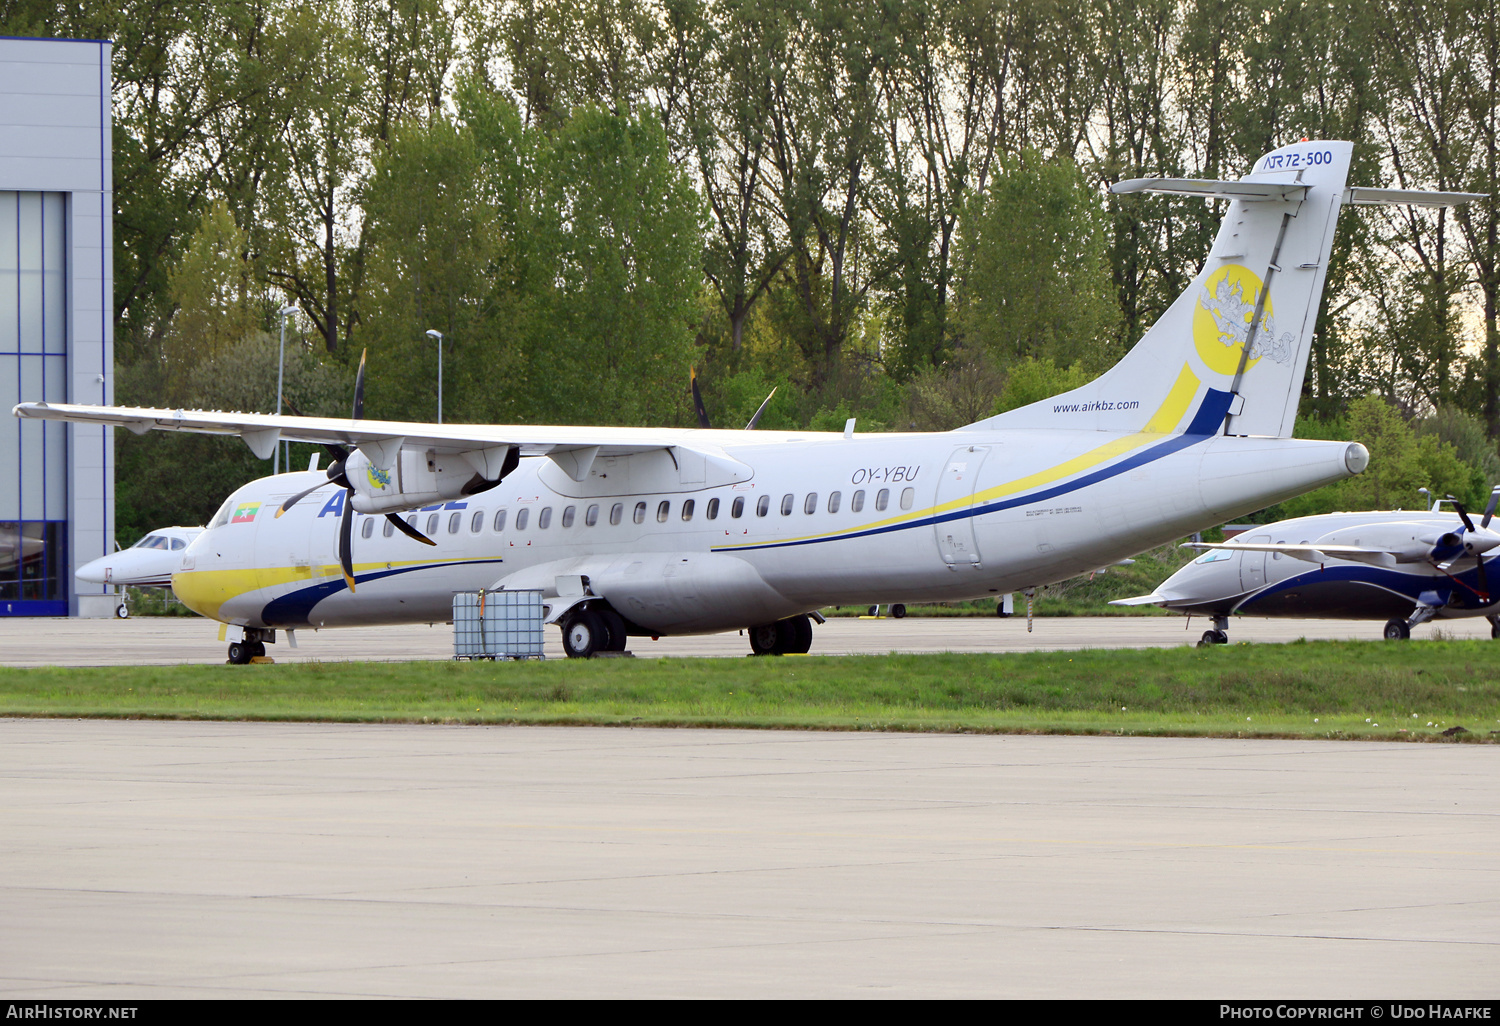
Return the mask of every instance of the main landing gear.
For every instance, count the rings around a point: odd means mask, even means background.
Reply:
[[[1389,620],[1385,625],[1383,631],[1383,637],[1388,640],[1406,640],[1410,638],[1411,629],[1430,620],[1436,615],[1437,607],[1432,605],[1419,602],[1410,618],[1403,620],[1398,618]],[[1492,628],[1492,637],[1496,636],[1493,617],[1491,618]]]
[[[749,628],[749,633],[752,652],[756,655],[806,654],[812,645],[813,630],[811,618],[804,614],[773,623]]]
[[[570,658],[588,658],[600,652],[624,652],[627,644],[627,629],[624,619],[612,609],[604,606],[594,607],[585,606],[576,609],[567,616],[562,625],[563,644],[566,655]]]
[[[1222,615],[1213,616],[1214,630],[1205,631],[1197,645],[1200,649],[1216,645],[1224,645],[1230,643],[1227,631],[1229,617]]]

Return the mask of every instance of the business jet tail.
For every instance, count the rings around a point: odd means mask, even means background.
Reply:
[[[1315,140],[1281,147],[1258,159],[1252,171],[1237,182],[1184,179],[1137,179],[1116,184],[1114,193],[1160,192],[1231,201],[1204,266],[1189,286],[1113,369],[1078,389],[979,422],[961,430],[1025,428],[1289,437],[1294,423],[1338,214],[1343,204],[1402,203],[1441,207],[1477,197],[1464,194],[1345,188],[1353,143]]]

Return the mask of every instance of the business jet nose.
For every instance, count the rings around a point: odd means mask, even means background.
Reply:
[[[107,556],[97,558],[87,563],[76,571],[75,576],[79,581],[101,584],[109,583],[110,570],[112,566],[112,557]]]

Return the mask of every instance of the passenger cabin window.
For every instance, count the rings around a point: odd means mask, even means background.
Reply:
[[[543,507],[539,513],[538,522],[538,530],[547,530],[550,526],[552,515],[552,507]]]
[[[457,534],[460,530],[462,519],[462,514],[458,512],[453,512],[449,518],[448,527],[448,533],[453,534]]]
[[[907,510],[911,509],[914,503],[914,488],[908,487],[902,491],[900,499],[900,506],[902,510]]]
[[[387,519],[383,527],[383,537],[388,538],[392,537],[395,530],[394,524],[388,519]]]
[[[756,508],[756,512],[757,516],[762,517],[766,516],[769,511],[770,502],[769,495],[762,495],[758,500]]]
[[[807,495],[804,502],[804,513],[808,515],[815,514],[817,507],[818,495],[815,491]]]
[[[430,537],[436,533],[440,518],[439,513],[431,513],[428,519],[425,533]]]
[[[889,489],[882,488],[877,494],[875,502],[875,509],[878,511],[884,511],[888,506],[890,494]]]
[[[789,493],[784,495],[781,501],[780,508],[781,516],[791,515],[795,502],[794,494]]]
[[[743,515],[745,503],[745,496],[736,496],[733,501],[731,508],[731,517],[738,519]]]
[[[497,533],[502,532],[505,528],[507,513],[506,509],[501,509],[496,512],[493,523],[493,530]]]
[[[529,517],[529,508],[521,508],[518,512],[514,522],[515,531],[523,531],[526,529]]]
[[[841,492],[835,491],[829,495],[827,506],[828,513],[833,514],[838,513],[840,508]]]
[[[599,504],[592,504],[587,509],[585,515],[585,525],[589,528],[597,525],[600,509]]]
[[[657,511],[656,518],[659,523],[666,523],[669,517],[670,509],[670,501],[664,500],[659,503]]]
[[[686,521],[690,521],[693,517],[695,506],[695,500],[689,499],[684,501],[682,508],[681,515],[682,520]]]
[[[638,525],[643,524],[645,519],[647,504],[643,501],[637,503],[633,512],[633,522]]]
[[[366,517],[361,531],[361,538],[368,539],[372,537],[375,522],[373,517]]]
[[[610,525],[616,526],[621,523],[623,516],[623,503],[615,503],[612,507],[609,518]]]
[[[720,501],[718,498],[711,498],[708,503],[706,509],[706,519],[711,520],[716,519],[719,511]]]
[[[865,499],[865,493],[862,489],[856,491],[851,498],[851,511],[855,513],[859,513],[863,510]]]
[[[485,515],[483,511],[476,511],[471,518],[471,533],[476,534],[481,532],[484,525]]]
[[[575,515],[576,507],[571,505],[565,508],[562,514],[561,525],[564,529],[572,527],[575,519]]]

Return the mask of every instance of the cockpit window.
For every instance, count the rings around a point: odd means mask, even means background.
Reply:
[[[180,550],[186,547],[186,540],[175,538],[171,540],[171,548],[174,552]]]
[[[1235,553],[1230,551],[1221,549],[1209,550],[1193,561],[1196,564],[1204,564],[1231,559]]]
[[[224,502],[215,515],[208,528],[210,530],[223,526],[228,523],[234,503],[233,496]]]

